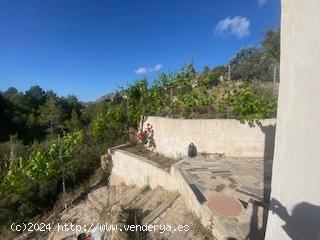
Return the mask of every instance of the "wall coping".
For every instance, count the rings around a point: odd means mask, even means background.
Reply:
[[[248,123],[248,121],[244,121],[236,119],[224,118],[191,118],[193,119],[179,118],[165,117],[157,116],[148,116],[148,118],[158,118],[172,120],[176,120],[193,121],[212,121],[236,121],[244,124]],[[263,119],[256,121],[254,121],[254,123],[258,122],[271,121],[275,121],[276,123],[276,118],[265,118],[267,119]]]
[[[153,166],[159,168],[159,170],[165,172],[165,173],[169,173],[171,168],[171,166],[170,166],[169,172],[162,168],[161,168],[159,164],[144,157],[130,152],[123,149],[116,149],[113,151],[117,151],[125,155],[126,155],[136,158],[136,159],[141,161],[145,163]]]

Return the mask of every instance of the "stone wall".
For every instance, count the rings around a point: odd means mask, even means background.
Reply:
[[[198,152],[213,153],[218,153],[233,157],[259,157],[272,158],[273,153],[276,119],[270,119],[262,120],[260,125],[255,124],[253,127],[247,123],[242,123],[238,120],[226,119],[176,119],[157,117],[149,117],[144,124],[150,123],[153,127],[155,132],[154,136],[157,152],[173,157],[182,157],[187,155],[188,145],[192,142],[196,145]]]

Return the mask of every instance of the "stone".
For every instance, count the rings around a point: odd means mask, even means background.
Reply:
[[[191,157],[192,158],[196,156],[197,154],[197,150],[196,146],[192,143],[190,143],[188,149],[188,157]]]
[[[209,199],[208,206],[212,211],[219,214],[223,216],[230,216],[234,217],[239,215],[241,213],[242,209],[241,203],[237,200],[234,198],[224,195],[220,194],[222,195],[217,195]]]
[[[195,184],[189,184],[190,188],[191,188],[200,204],[202,204],[208,200],[205,197],[198,188]]]

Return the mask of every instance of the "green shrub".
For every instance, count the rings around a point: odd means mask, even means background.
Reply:
[[[235,118],[239,120],[243,120],[252,121],[268,118],[275,117],[276,113],[277,105],[277,99],[273,96],[262,90],[254,90],[252,86],[248,84],[243,84],[239,85],[226,85],[224,93],[218,104],[219,106],[219,111],[224,117],[231,118]]]
[[[127,131],[126,129],[127,125],[127,121],[125,113],[125,109],[121,104],[116,106],[106,108],[101,112],[97,115],[93,121],[91,132],[92,136],[96,137],[100,142],[105,141],[113,145],[120,138],[122,139]]]
[[[10,167],[0,185],[0,225],[14,221],[25,221],[46,210],[52,207],[61,190],[61,162],[59,159],[59,142],[53,140],[49,148],[40,148],[32,153],[24,160],[21,156],[18,162],[10,162]],[[71,134],[66,134],[61,141],[61,152],[63,164],[65,169],[66,181],[70,188],[83,178],[98,165],[99,152],[93,151],[89,151],[91,147],[87,144],[83,143],[84,135],[83,131],[78,131]]]

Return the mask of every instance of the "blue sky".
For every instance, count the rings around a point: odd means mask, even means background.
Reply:
[[[32,0],[0,0],[0,90],[3,91],[12,86],[23,92],[36,83],[46,90],[51,89],[61,95],[73,94],[83,101],[95,100],[101,96],[144,76],[152,79],[162,72],[175,71],[192,58],[198,71],[206,65],[211,67],[221,64],[226,64],[239,48],[257,44],[262,39],[262,34],[266,29],[280,26],[280,0],[163,0],[159,1],[145,0]]]

